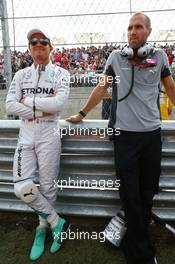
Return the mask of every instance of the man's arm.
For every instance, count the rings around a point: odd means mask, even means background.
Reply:
[[[165,88],[166,93],[169,98],[173,104],[174,106],[175,104],[175,83],[171,75],[163,78],[162,77],[162,82]]]
[[[26,106],[21,103],[20,102],[22,96],[21,93],[20,81],[21,77],[21,72],[17,72],[15,75],[8,92],[6,99],[6,112],[9,114],[15,115],[20,117],[23,118],[32,118],[33,116],[33,112],[30,108]]]
[[[82,109],[82,111],[86,114],[92,110],[103,98],[106,92],[107,88],[111,86],[111,78],[109,82],[109,76],[105,75],[103,75],[100,80],[99,84],[94,88],[88,99],[86,103]],[[69,121],[74,123],[82,121],[83,117],[81,114],[76,114],[78,115],[74,115],[67,118],[66,121]]]
[[[62,111],[68,98],[69,94],[69,76],[68,74],[64,76],[62,76],[58,84],[57,85],[57,91],[55,95],[51,97],[42,98],[38,97],[35,97],[35,105],[36,109],[40,111],[45,112],[52,114]],[[33,109],[33,98],[26,97],[22,102],[25,105],[32,109]]]
[[[103,99],[112,99],[112,93],[109,93],[107,90],[104,95]]]

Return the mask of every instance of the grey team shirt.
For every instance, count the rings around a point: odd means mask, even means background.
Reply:
[[[145,68],[141,68],[137,66],[134,66],[134,83],[132,91],[128,97],[122,101],[117,103],[116,117],[116,121],[114,127],[122,130],[129,131],[143,132],[146,131],[152,131],[159,128],[161,126],[160,115],[158,104],[159,88],[158,88],[161,78],[169,76],[170,72],[167,57],[164,51],[159,49],[149,58],[157,60],[157,65],[152,67]],[[122,98],[127,94],[129,90],[131,85],[132,73],[132,67],[127,58],[121,55],[121,52],[117,51],[113,51],[108,58],[104,71],[104,74],[111,76],[113,71],[116,75],[116,79],[120,78],[120,82],[117,85],[118,99]]]
[[[43,118],[46,119],[52,119],[56,120],[62,111],[67,101],[69,94],[69,85],[70,77],[68,71],[55,65],[54,66],[51,62],[46,66],[44,71],[39,71],[39,68],[33,65],[24,69],[18,71],[15,75],[8,92],[6,102],[7,113],[20,116],[23,119],[28,119],[33,118],[33,106],[34,94],[35,96],[35,104],[38,116],[43,112],[51,113],[51,115]],[[23,98],[27,98],[25,105],[18,102]]]

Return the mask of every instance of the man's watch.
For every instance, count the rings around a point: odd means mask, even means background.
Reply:
[[[80,109],[79,114],[82,115],[84,118],[87,114],[86,113],[81,110]]]

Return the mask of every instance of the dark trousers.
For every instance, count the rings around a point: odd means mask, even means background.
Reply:
[[[120,136],[115,136],[114,141],[115,160],[116,170],[116,174],[120,181],[120,196],[126,219],[127,230],[125,238],[123,240],[122,247],[128,264],[152,264],[155,254],[155,249],[150,240],[149,227],[154,194],[158,193],[158,186],[161,168],[161,151],[162,147],[161,138],[161,129],[149,132],[133,132],[121,131]]]
[[[109,119],[110,115],[111,103],[111,99],[107,98],[109,99],[103,99],[102,104],[102,119],[106,119],[105,120]]]

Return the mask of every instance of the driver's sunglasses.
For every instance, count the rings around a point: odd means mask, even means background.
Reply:
[[[39,43],[44,46],[45,46],[49,45],[50,41],[49,39],[45,38],[39,38],[41,39],[35,38],[31,38],[33,39],[29,40],[29,44],[33,46],[37,45]]]

